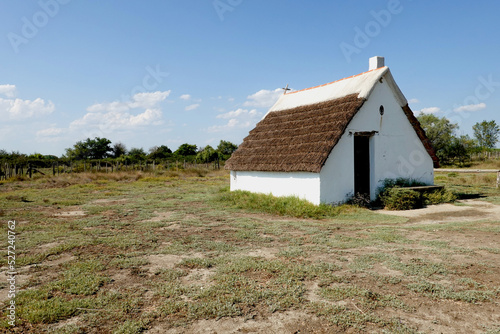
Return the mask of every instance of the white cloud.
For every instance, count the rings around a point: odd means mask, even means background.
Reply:
[[[96,112],[92,112],[88,113],[81,118],[74,121],[70,124],[70,128],[82,128],[86,129],[91,128],[96,128],[103,132],[110,132],[116,130],[126,130],[138,127],[152,125],[158,125],[162,124],[162,112],[158,109],[146,109],[145,111],[136,115],[125,112],[110,111],[106,113]]]
[[[261,108],[270,108],[278,99],[283,93],[283,89],[278,88],[274,90],[261,90],[247,97],[248,100],[242,105],[246,106],[251,106]]]
[[[417,112],[420,113],[428,113],[432,114],[440,112],[442,110],[438,107],[431,107],[427,108],[424,108]]]
[[[131,108],[142,108],[146,109],[155,107],[159,103],[163,101],[170,95],[171,91],[162,91],[164,92],[159,91],[148,93],[138,93],[133,96],[133,102],[129,104]]]
[[[53,126],[40,130],[36,132],[36,137],[37,141],[42,142],[56,142],[65,141],[65,135],[69,134],[68,133],[68,129],[55,127],[55,125],[51,125]]]
[[[50,127],[52,128],[48,128],[41,130],[37,131],[36,134],[39,137],[53,137],[58,136],[67,132],[67,129],[62,128]]]
[[[201,104],[193,104],[191,105],[190,105],[186,107],[185,108],[186,111],[189,111],[197,109],[200,105]]]
[[[4,85],[0,85],[0,94],[1,94],[9,98],[14,98],[16,94],[16,86],[14,85],[6,84]]]
[[[222,125],[216,125],[212,126],[207,129],[208,132],[218,132],[227,131],[235,129],[240,129],[249,128],[255,125],[255,124],[262,115],[262,112],[257,111],[257,109],[245,109],[239,108],[239,109],[220,114],[215,117],[221,119],[228,119],[227,123]]]
[[[55,109],[55,105],[50,101],[45,101],[44,99],[38,98],[32,101],[30,100],[23,100],[18,98],[14,99],[6,99],[0,98],[0,115],[6,116],[10,119],[16,120],[42,116],[52,113]]]
[[[124,102],[114,101],[115,102],[107,103],[100,103],[92,105],[87,108],[87,111],[92,112],[108,111],[111,112],[124,112],[129,110],[130,108],[129,104]]]
[[[163,101],[170,95],[171,91],[161,91],[135,94],[129,101],[115,101],[108,103],[99,103],[92,105],[87,108],[88,113],[81,118],[77,119],[70,123],[69,130],[97,131],[103,135],[106,135],[113,131],[117,130],[121,131],[126,130],[132,130],[141,127],[151,126],[163,124],[163,115],[159,105]],[[142,111],[131,112],[134,109],[142,109]]]
[[[233,118],[241,116],[248,116],[246,115],[253,117],[262,115],[255,109],[250,110],[246,109],[241,109],[241,108],[234,111],[232,111],[222,114],[217,115],[216,118],[227,119]]]
[[[485,109],[486,108],[486,104],[484,103],[481,103],[477,104],[473,104],[461,106],[454,109],[455,112],[473,112]]]
[[[407,103],[411,104],[415,104],[420,102],[417,98],[413,98],[407,101],[409,102]]]
[[[145,93],[139,93],[134,95],[130,101],[115,101],[108,103],[100,103],[92,105],[87,108],[87,111],[92,112],[106,111],[111,112],[125,112],[131,109],[142,108],[142,109],[153,108],[166,99],[170,95],[171,91],[169,90],[167,91],[160,91]]]
[[[184,94],[180,96],[180,99],[185,100],[186,100],[186,101],[191,99],[191,95],[189,94]]]
[[[242,122],[237,119],[233,118],[234,119],[229,119],[227,123],[223,125],[219,125],[208,127],[207,131],[211,133],[216,132],[222,132],[237,128],[247,128],[251,127],[253,123],[249,121]]]

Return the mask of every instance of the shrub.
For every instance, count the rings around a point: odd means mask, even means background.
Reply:
[[[448,203],[456,201],[458,197],[451,191],[445,189],[441,189],[441,190],[425,193],[423,195],[423,200],[426,205],[432,205],[444,203]]]
[[[396,187],[390,189],[385,191],[381,199],[386,209],[391,210],[407,210],[414,209],[422,207],[422,202],[421,197],[419,192],[413,190]]]
[[[363,208],[370,208],[372,207],[370,199],[370,196],[367,194],[356,193],[355,195],[350,196],[348,200],[347,199],[346,204],[355,206]]]

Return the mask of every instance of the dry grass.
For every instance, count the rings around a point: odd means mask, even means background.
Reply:
[[[172,174],[93,174],[71,175],[0,184],[3,220],[17,220],[16,264],[18,272],[17,325],[13,331],[2,317],[1,330],[20,333],[140,333],[150,331],[158,333],[196,333],[210,328],[216,332],[348,332],[410,333],[453,332],[495,332],[500,328],[497,307],[500,300],[500,220],[489,217],[472,221],[446,213],[434,221],[394,217],[359,208],[345,209],[319,220],[277,215],[263,211],[257,207],[250,210],[226,205],[217,200],[230,179],[226,171],[208,171],[201,174],[194,170]],[[487,189],[491,203],[499,199],[500,194],[479,183],[477,189]],[[444,175],[447,184],[456,188],[455,178]],[[6,286],[5,282],[0,287],[0,295],[5,299]],[[1,271],[6,272],[4,256]]]

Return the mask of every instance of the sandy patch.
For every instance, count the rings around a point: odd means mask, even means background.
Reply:
[[[15,276],[15,280],[16,292],[19,292],[19,290],[22,286],[28,282],[31,277],[30,275],[18,274],[16,275]],[[10,284],[7,284],[6,286],[1,289],[0,290],[0,302],[3,302],[9,299],[8,294],[9,296],[9,290]],[[7,282],[5,281],[11,276],[6,273],[8,272],[3,272],[5,273],[0,274],[0,278],[1,277],[3,282]]]
[[[87,214],[82,210],[77,210],[73,211],[66,211],[54,214],[55,217],[73,217],[84,216]]]
[[[89,203],[94,204],[100,204],[111,205],[119,203],[125,202],[128,200],[126,199],[98,199],[91,202]]]
[[[159,324],[144,333],[153,334],[158,334],[162,333],[171,334],[196,334],[201,333],[214,334],[237,333],[255,333],[262,334],[285,333],[329,333],[328,328],[322,325],[318,318],[310,314],[299,311],[289,311],[281,313],[275,313],[266,318],[261,318],[255,315],[252,319],[236,318],[225,318],[218,320],[202,320],[186,327],[174,328],[169,329],[169,324]],[[324,330],[318,330],[318,328],[324,328]]]
[[[161,226],[160,230],[173,230],[180,229],[181,227],[181,225],[177,223],[174,223],[168,226],[162,227]]]
[[[52,266],[57,266],[62,264],[73,260],[77,258],[76,257],[72,255],[68,254],[63,254],[52,260],[46,261],[43,262],[43,265]]]
[[[446,204],[432,205],[425,208],[412,210],[390,211],[392,210],[381,210],[380,212],[384,214],[410,218],[409,223],[429,224],[445,222],[462,221],[492,220],[496,220],[500,219],[500,206],[488,202],[476,200],[462,200],[457,202],[465,205]]]
[[[60,242],[50,242],[52,243],[43,244],[37,247],[39,250],[43,251],[51,249],[60,245],[62,243]]]
[[[78,326],[81,322],[81,318],[80,316],[77,316],[61,321],[51,326],[49,332],[52,332],[57,330],[61,330],[65,328],[65,327],[74,326]]]
[[[167,219],[171,217],[174,212],[161,212],[155,211],[152,213],[156,215],[156,216],[150,219],[144,221],[147,222],[160,222]]]
[[[182,283],[186,285],[196,285],[204,287],[209,285],[210,278],[213,274],[213,272],[207,269],[193,269],[195,270],[191,270],[189,274],[181,279]]]
[[[185,256],[174,255],[170,254],[156,254],[145,257],[150,263],[144,268],[152,273],[158,272],[156,271],[167,268],[170,269],[174,268],[176,264],[180,263],[185,257]]]
[[[265,259],[271,259],[276,258],[276,254],[278,253],[278,249],[272,248],[262,248],[258,249],[250,251],[246,254],[247,256],[256,257],[261,257]]]

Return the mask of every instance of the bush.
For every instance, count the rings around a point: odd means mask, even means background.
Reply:
[[[423,207],[421,197],[419,192],[413,190],[395,187],[383,192],[385,193],[383,195],[381,198],[384,205],[386,209],[391,210],[407,210],[419,208]]]
[[[426,205],[432,205],[444,203],[448,203],[456,201],[458,197],[451,191],[445,189],[441,189],[441,190],[431,192],[423,194],[423,200]]]
[[[369,194],[364,194],[358,193],[355,195],[353,195],[349,197],[349,198],[346,202],[346,204],[355,206],[363,208],[370,208],[372,207],[372,203],[371,203]]]

